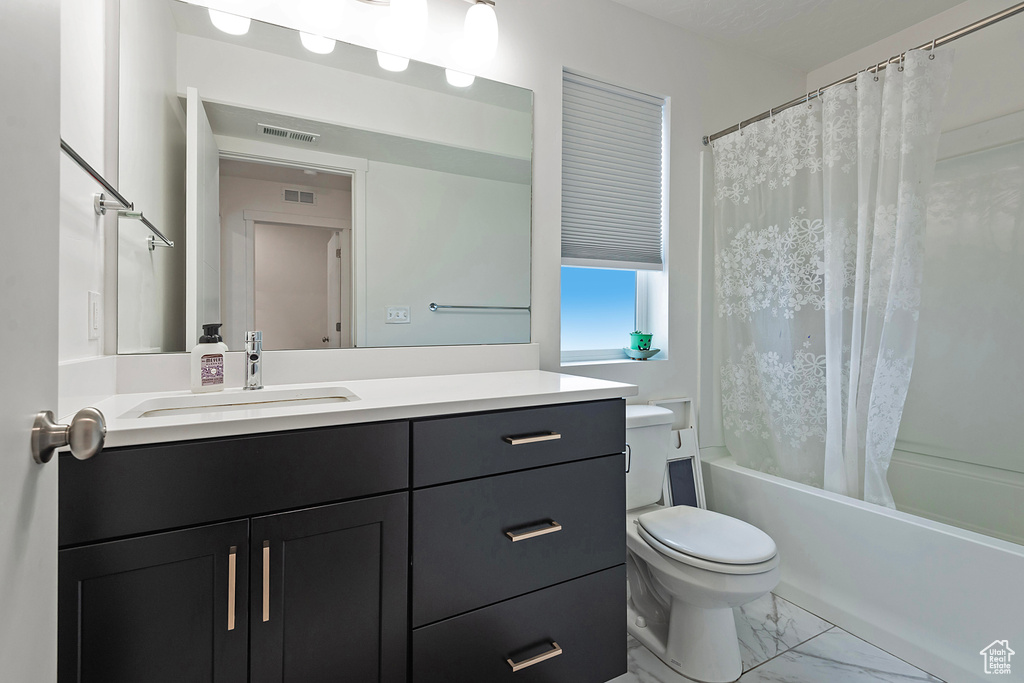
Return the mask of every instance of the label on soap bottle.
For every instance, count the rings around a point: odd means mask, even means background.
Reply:
[[[223,354],[212,354],[210,355],[203,355],[200,360],[200,374],[202,386],[207,386],[223,384],[224,380],[223,371]]]

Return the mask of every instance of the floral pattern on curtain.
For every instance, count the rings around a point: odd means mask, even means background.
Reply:
[[[827,89],[820,98],[785,111],[715,141],[715,267],[718,352],[726,443],[740,464],[787,478],[892,507],[886,476],[912,371],[923,264],[923,235],[927,194],[934,166],[944,100],[952,67],[952,50],[908,52],[905,62],[878,74],[863,72],[855,82]]]

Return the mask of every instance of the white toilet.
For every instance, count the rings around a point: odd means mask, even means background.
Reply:
[[[627,441],[627,574],[628,580],[627,631],[672,668],[690,679],[708,683],[725,683],[737,680],[743,672],[732,608],[757,599],[774,588],[779,580],[778,558],[775,543],[768,535],[748,523],[709,510],[680,505],[671,508],[658,504],[662,496],[670,445],[671,411],[662,407],[637,405],[626,407]]]

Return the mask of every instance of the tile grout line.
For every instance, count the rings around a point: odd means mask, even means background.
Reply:
[[[838,627],[842,631],[855,638],[901,662],[935,679],[941,683],[946,683],[945,681],[934,674],[882,648],[877,645],[846,630]]]
[[[818,618],[827,623],[831,624],[830,628],[786,650],[785,652],[792,650],[827,632],[835,628],[839,628],[843,632],[848,634],[906,664],[944,683],[946,682],[934,674],[923,669],[863,638],[862,638],[796,603],[789,600],[772,592],[775,597],[784,601]],[[773,659],[784,653],[780,651]],[[751,669],[752,670],[762,664],[759,664]]]
[[[771,595],[778,599],[804,612],[813,616],[823,622],[830,625],[829,627],[822,631],[806,639],[799,642],[786,650],[787,651],[791,650],[836,627],[837,625],[821,616],[771,591]],[[779,652],[776,656],[783,653]]]
[[[738,680],[741,680],[748,673],[764,665],[802,645],[822,635],[831,631],[838,627],[833,624],[828,629],[817,634],[798,644],[779,652],[775,655],[768,659],[743,672]],[[832,623],[825,620],[828,623]]]

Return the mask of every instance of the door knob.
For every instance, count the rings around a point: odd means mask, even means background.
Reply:
[[[37,414],[31,433],[31,447],[33,458],[39,465],[48,462],[57,448],[69,446],[73,456],[81,460],[89,459],[102,450],[106,432],[105,418],[99,410],[89,407],[81,410],[76,414],[69,425],[54,424],[52,411],[44,411]]]

